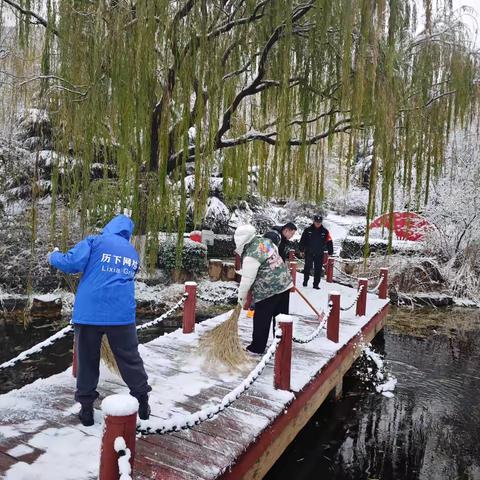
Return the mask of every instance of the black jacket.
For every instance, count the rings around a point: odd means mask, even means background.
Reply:
[[[278,246],[279,253],[281,257],[284,261],[288,260],[288,257],[289,251],[291,247],[290,241],[285,238],[282,233],[283,226],[275,226],[271,228],[280,234],[281,240]]]
[[[333,242],[329,232],[323,225],[318,229],[312,224],[311,226],[306,228],[303,233],[299,244],[300,250],[307,255],[318,255],[323,254],[324,251],[328,251],[329,255],[333,255]]]

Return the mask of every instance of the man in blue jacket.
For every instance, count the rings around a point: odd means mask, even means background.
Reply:
[[[139,400],[139,418],[148,420],[150,412],[148,401],[148,393],[151,389],[143,363],[138,351],[138,341],[135,323],[136,307],[134,285],[134,277],[139,267],[139,256],[129,241],[134,227],[132,220],[124,215],[118,215],[105,226],[100,236],[88,236],[66,253],[55,251],[49,254],[49,263],[67,274],[82,273],[75,300],[73,311],[73,318],[78,366],[75,398],[81,405],[79,417],[83,425],[88,426],[93,425],[93,404],[98,395],[96,390],[99,378],[100,351],[102,336],[106,335],[123,379],[130,390],[130,394]]]

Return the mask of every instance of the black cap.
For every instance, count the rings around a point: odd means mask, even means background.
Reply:
[[[287,228],[291,230],[295,230],[296,232],[297,228],[296,225],[292,222],[288,222],[284,225],[283,225],[282,229],[285,228]]]
[[[313,217],[313,221],[316,222],[320,222],[320,224],[323,220],[323,217],[321,215],[317,214],[316,213]]]

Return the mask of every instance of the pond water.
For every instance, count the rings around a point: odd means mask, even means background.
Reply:
[[[393,398],[386,398],[373,389],[372,375],[366,369],[372,365],[360,358],[345,378],[343,399],[325,403],[288,448],[266,476],[266,480],[302,479],[357,480],[454,480],[480,480],[480,310],[443,309],[434,311],[422,310],[409,311],[395,310],[391,313],[383,335],[378,335],[374,350],[384,354],[386,370],[398,379]]]
[[[393,309],[383,333],[377,336],[374,349],[385,357],[386,371],[398,379],[393,398],[386,398],[374,390],[372,363],[364,358],[359,359],[344,379],[344,397],[337,402],[329,401],[322,406],[266,476],[266,480],[306,480],[317,479],[340,480],[453,480],[480,480],[480,310],[450,309],[408,311]],[[71,365],[73,336],[69,335],[46,350],[12,368],[0,371],[0,394],[60,371]],[[44,327],[30,325],[26,330],[19,326],[0,324],[0,364],[59,330],[65,324],[58,321]],[[141,332],[140,341],[145,342],[175,328],[175,323],[169,326],[161,325],[147,332]]]

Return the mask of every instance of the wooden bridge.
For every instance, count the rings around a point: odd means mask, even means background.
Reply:
[[[261,479],[319,407],[331,391],[340,390],[343,376],[360,354],[364,344],[370,342],[383,325],[388,308],[388,300],[375,294],[366,294],[366,313],[357,316],[358,306],[347,309],[358,296],[355,289],[322,281],[320,291],[302,287],[301,291],[319,310],[328,311],[329,294],[333,289],[342,308],[338,333],[330,327],[329,338],[338,334],[338,342],[327,339],[325,330],[308,343],[293,342],[290,372],[290,388],[286,390],[274,389],[274,362],[269,362],[260,377],[232,404],[213,417],[191,428],[162,435],[148,435],[137,438],[132,479],[149,479],[205,480],[210,479]],[[69,480],[97,478],[98,474],[102,433],[102,411],[95,410],[96,425],[83,428],[76,416],[79,407],[73,400],[75,383],[70,370],[0,396],[0,477],[12,480],[28,479]],[[180,423],[190,413],[212,408],[243,381],[249,371],[233,373],[206,366],[196,348],[199,336],[227,318],[227,313],[196,325],[195,333],[184,334],[180,329],[139,347],[153,389],[150,399],[153,421],[172,419]],[[291,293],[290,313],[294,316],[293,333],[295,338],[307,338],[318,327],[319,321],[297,293]],[[99,389],[102,398],[114,393],[127,393],[127,388],[120,379],[102,367]],[[251,338],[252,320],[243,313],[240,319],[239,328],[242,341],[247,345]],[[386,283],[380,296],[386,297]],[[250,368],[256,367],[253,358]]]

